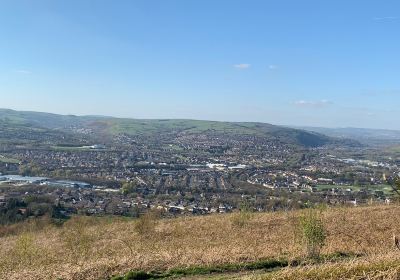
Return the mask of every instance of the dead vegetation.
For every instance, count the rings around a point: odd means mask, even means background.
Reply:
[[[240,277],[244,280],[287,280],[296,279],[300,280],[339,279],[358,280],[362,279],[375,280],[396,280],[400,279],[400,259],[398,253],[387,253],[385,254],[373,254],[360,258],[339,262],[305,266],[304,267],[288,268],[283,269],[277,272],[254,276]]]
[[[160,220],[150,216],[143,219],[130,220],[121,218],[112,218],[74,217],[61,226],[57,226],[41,222],[40,227],[31,222],[20,225],[19,230],[0,229],[3,234],[0,238],[0,279],[107,279],[113,275],[123,274],[131,270],[163,270],[180,267],[223,264],[255,261],[266,258],[285,258],[289,260],[304,256],[304,250],[296,235],[299,217],[304,216],[304,211],[255,214],[250,219],[246,219],[245,226],[232,226],[232,215],[216,215],[200,217],[187,217]],[[321,250],[321,254],[331,254],[337,252],[350,252],[364,255],[361,259],[357,259],[358,266],[366,266],[370,260],[381,260],[383,264],[375,262],[377,269],[387,267],[390,271],[399,266],[400,256],[393,244],[393,234],[400,234],[400,206],[371,206],[369,207],[326,209],[321,213],[327,237]],[[311,273],[320,273],[311,266],[304,268],[285,269],[274,276],[278,279],[290,279],[293,270],[308,276],[299,279],[321,279]],[[327,264],[323,267],[328,271],[336,271],[339,264]],[[351,262],[345,262],[351,272]],[[395,258],[399,255],[399,261]]]

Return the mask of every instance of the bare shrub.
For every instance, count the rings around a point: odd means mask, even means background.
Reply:
[[[154,234],[159,219],[161,215],[160,211],[155,210],[151,210],[140,216],[134,226],[135,230],[139,235],[148,236]]]
[[[308,209],[304,214],[300,216],[300,226],[303,243],[306,250],[307,256],[312,258],[319,257],[321,248],[323,247],[326,239],[326,231],[321,216],[321,212],[314,209]]]
[[[240,207],[239,212],[235,213],[231,216],[231,221],[233,226],[241,228],[245,228],[252,219],[254,215],[254,214],[250,206],[246,203],[242,203]]]
[[[61,235],[66,247],[70,253],[72,257],[72,259],[76,261],[76,263],[88,256],[92,246],[95,240],[95,236],[90,232],[88,231],[89,221],[86,217],[74,217],[64,225]]]
[[[13,256],[14,255],[15,259],[19,264],[24,265],[31,265],[33,262],[38,252],[33,235],[29,233],[22,233],[17,239],[14,247],[12,251]]]

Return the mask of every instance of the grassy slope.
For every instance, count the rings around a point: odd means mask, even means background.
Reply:
[[[29,127],[34,127],[52,129],[64,128],[74,126],[84,126],[89,123],[98,120],[106,119],[106,117],[96,116],[86,116],[64,115],[49,113],[40,112],[22,111],[18,111],[6,109],[0,109],[0,123],[18,124],[19,125]]]
[[[116,134],[120,133],[137,134],[150,135],[148,134],[171,132],[181,132],[198,133],[211,132],[244,135],[252,135],[272,137],[276,137],[284,142],[302,144],[313,146],[322,145],[333,141],[330,138],[320,134],[282,127],[264,123],[251,123],[229,122],[206,121],[198,120],[145,120],[123,119],[110,119],[101,121],[105,128],[112,133]]]
[[[114,134],[125,133],[135,135],[151,135],[156,136],[162,133],[173,133],[185,131],[192,133],[214,132],[219,133],[246,135],[254,135],[277,138],[283,142],[308,146],[318,146],[334,142],[332,138],[316,133],[262,123],[240,123],[211,121],[191,120],[149,120],[113,118],[107,117],[81,116],[82,117],[35,112],[28,112],[0,109],[0,127],[5,126],[9,128],[27,129],[33,127],[50,129],[61,128],[78,127],[91,128],[103,134]]]
[[[386,254],[368,256],[360,259],[346,260],[338,262],[315,265],[304,266],[293,268],[284,268],[284,269],[266,273],[261,271],[223,274],[218,275],[200,276],[188,278],[186,280],[225,280],[229,279],[242,280],[320,280],[335,280],[339,279],[354,280],[398,280],[400,277],[400,257],[398,251]]]
[[[0,279],[106,279],[112,275],[125,273],[131,270],[161,270],[192,266],[216,265],[256,261],[267,258],[278,258],[295,259],[303,254],[299,241],[295,237],[297,217],[300,211],[285,213],[270,213],[258,214],[243,228],[233,227],[231,215],[217,215],[202,217],[190,217],[159,221],[151,235],[141,234],[134,228],[137,221],[118,218],[78,218],[70,220],[62,227],[47,225],[43,227],[30,223],[12,227],[0,228]],[[392,233],[400,233],[400,206],[372,206],[355,208],[328,209],[323,214],[329,237],[322,253],[329,254],[340,251],[364,254],[366,256],[345,265],[355,265],[352,269],[364,271],[363,265],[369,267],[371,275],[386,270],[398,269],[399,252],[394,251],[392,243]],[[320,270],[310,267],[285,270],[272,274],[283,279],[293,279],[293,273],[315,273]],[[338,265],[329,264],[320,266],[328,271],[337,269]],[[313,278],[306,276],[301,279],[324,279],[317,277]],[[271,274],[261,276],[271,280]]]
[[[361,279],[376,280],[380,279],[391,280],[397,280],[400,276],[400,257],[398,252],[381,255],[365,257],[365,258],[358,260],[340,262],[299,268],[287,269],[274,273],[262,275],[255,277],[241,277],[241,279],[266,280],[286,280],[293,279],[306,280],[329,279]]]
[[[102,129],[110,133],[146,134],[160,132],[180,131],[201,132],[212,130],[229,133],[232,132],[246,134],[252,134],[263,133],[273,131],[278,131],[282,129],[292,131],[293,129],[282,128],[268,124],[256,123],[238,123],[194,120],[172,119],[131,119],[104,117],[59,115],[47,113],[18,111],[4,109],[0,109],[0,123],[15,125],[33,125],[45,128],[60,128],[71,125],[88,126],[95,128]]]

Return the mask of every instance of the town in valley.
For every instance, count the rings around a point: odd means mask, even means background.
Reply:
[[[340,137],[330,136],[311,130],[275,126],[259,123],[231,123],[184,120],[134,120],[99,117],[85,117],[46,115],[45,122],[34,113],[3,110],[0,115],[2,119],[0,141],[0,205],[3,214],[18,219],[46,214],[55,211],[58,216],[65,217],[77,213],[87,215],[119,215],[136,217],[149,209],[158,209],[167,216],[184,215],[201,215],[236,211],[245,205],[259,212],[303,208],[318,204],[354,206],[371,203],[390,204],[396,194],[390,183],[399,173],[400,151],[393,137],[388,137],[377,144],[375,139],[361,139],[357,137]],[[10,206],[14,215],[8,213]]]

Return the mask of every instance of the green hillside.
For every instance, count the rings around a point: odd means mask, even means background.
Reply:
[[[63,131],[74,128],[90,128],[96,133],[104,135],[112,135],[123,134],[149,136],[156,136],[160,134],[169,134],[174,135],[182,132],[195,134],[199,133],[214,134],[226,136],[231,135],[252,135],[276,140],[280,142],[308,147],[316,147],[328,144],[343,144],[345,141],[332,138],[316,132],[308,132],[303,130],[284,127],[263,123],[226,122],[178,119],[133,119],[95,116],[83,116],[61,115],[47,113],[16,111],[5,109],[0,109],[0,128],[29,129],[36,128],[54,130],[62,129]]]

